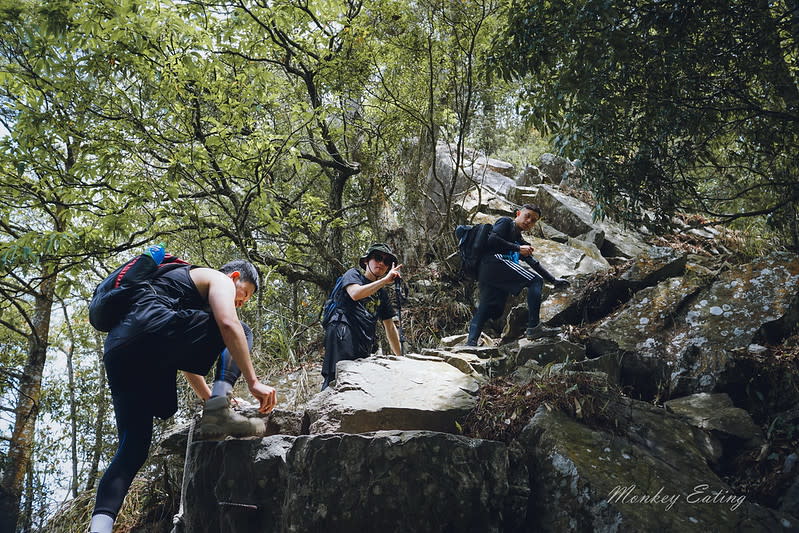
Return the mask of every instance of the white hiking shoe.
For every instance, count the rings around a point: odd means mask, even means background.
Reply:
[[[248,418],[234,411],[230,404],[230,396],[215,396],[206,401],[201,419],[196,429],[196,440],[220,440],[228,436],[238,438],[265,435],[266,427],[264,420],[260,418]]]

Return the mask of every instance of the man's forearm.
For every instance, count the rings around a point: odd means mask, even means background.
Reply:
[[[398,331],[394,323],[393,319],[388,319],[383,321],[386,334],[388,341],[393,353],[398,356],[402,355],[401,343]]]
[[[555,281],[556,278],[541,265],[539,261],[534,258],[533,256],[521,258],[529,265],[539,274],[547,281],[551,283]]]
[[[364,285],[353,284],[348,285],[346,289],[352,300],[357,301],[368,297],[390,284],[390,280],[387,280],[387,277],[385,277]]]

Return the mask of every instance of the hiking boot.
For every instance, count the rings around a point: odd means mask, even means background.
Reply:
[[[547,327],[540,323],[534,327],[529,327],[526,329],[525,336],[528,340],[533,340],[544,337],[548,337],[557,335],[562,329],[558,327]]]
[[[227,436],[231,436],[237,438],[264,435],[266,431],[265,421],[260,418],[248,418],[234,411],[230,405],[230,399],[228,395],[213,397],[206,401],[202,416],[196,430],[196,440],[220,440]]]

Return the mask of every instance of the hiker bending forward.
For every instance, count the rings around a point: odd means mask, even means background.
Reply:
[[[388,245],[381,243],[372,244],[358,262],[364,273],[356,268],[351,268],[343,274],[339,290],[332,296],[337,305],[325,330],[325,354],[322,369],[323,380],[322,390],[328,387],[329,383],[335,380],[337,363],[342,360],[352,360],[366,357],[376,349],[376,326],[378,319],[382,321],[392,352],[399,357],[401,351],[399,335],[393,320],[395,313],[387,292],[384,288],[400,278],[400,264]]]
[[[121,321],[110,331],[105,343],[104,361],[112,396],[119,440],[117,452],[99,483],[90,529],[90,533],[111,533],[112,527],[132,480],[147,458],[153,431],[153,417],[168,418],[177,411],[176,371],[182,370],[196,394],[206,402],[197,433],[199,438],[220,438],[230,434],[239,437],[264,433],[264,422],[259,418],[249,419],[231,410],[228,395],[238,377],[243,374],[251,394],[259,401],[259,412],[268,413],[275,407],[276,391],[258,380],[250,358],[252,339],[250,330],[238,320],[236,309],[244,305],[258,288],[258,276],[255,267],[246,261],[234,261],[217,270],[187,265],[173,270],[142,285],[132,300],[131,308]],[[217,360],[217,375],[212,391],[203,378]]]
[[[488,320],[498,318],[502,315],[508,294],[518,294],[523,288],[527,288],[528,319],[526,333],[526,337],[531,340],[544,336],[556,334],[560,329],[546,327],[539,323],[539,315],[544,279],[559,287],[570,285],[568,281],[554,277],[532,257],[533,247],[521,237],[522,231],[529,231],[541,217],[541,210],[537,205],[525,204],[516,214],[515,218],[502,217],[496,221],[489,236],[485,253],[480,262],[478,278],[480,298],[478,307],[469,327],[467,345],[477,346],[483,327]],[[532,267],[534,272],[519,264],[520,259]]]

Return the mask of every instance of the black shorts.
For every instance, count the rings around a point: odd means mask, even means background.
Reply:
[[[141,324],[136,329],[136,320],[125,320],[108,335],[104,362],[112,394],[115,400],[124,404],[133,402],[154,416],[166,419],[177,411],[177,397],[176,376],[178,369],[204,376],[208,373],[225,345],[212,314],[202,310],[180,310],[171,312],[172,316],[153,329]]]

